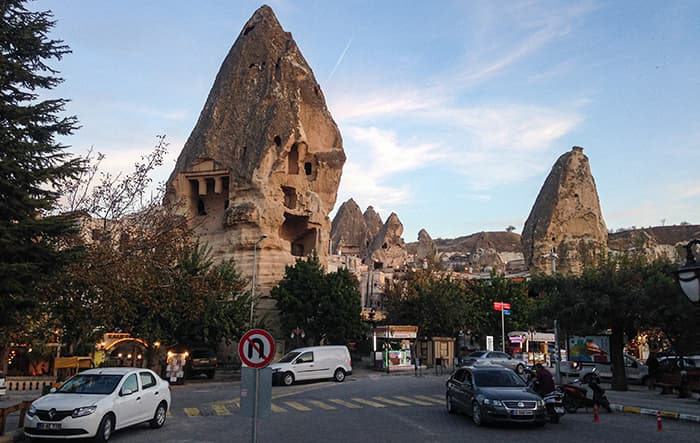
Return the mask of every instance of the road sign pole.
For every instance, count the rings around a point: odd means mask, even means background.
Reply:
[[[253,410],[252,425],[252,443],[257,443],[257,429],[259,394],[258,396],[259,389],[260,373],[260,369],[256,368],[255,371],[255,390]]]
[[[502,329],[502,352],[505,352],[505,334],[504,329],[505,331],[504,324],[504,310],[502,307],[501,311]]]

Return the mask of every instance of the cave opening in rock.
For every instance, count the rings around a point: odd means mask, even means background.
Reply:
[[[290,209],[295,209],[297,205],[297,196],[295,188],[292,187],[282,186],[282,190],[284,194],[284,206]]]
[[[280,230],[280,237],[290,243],[290,251],[293,256],[303,257],[311,253],[316,248],[317,234],[317,228],[309,226],[309,218],[306,216],[302,216],[285,213],[285,220]]]
[[[295,142],[292,146],[288,155],[288,174],[293,175],[297,175],[299,172],[299,155],[298,146]]]
[[[305,162],[304,167],[305,173],[307,176],[312,175],[313,170],[312,169],[312,163],[310,162]]]

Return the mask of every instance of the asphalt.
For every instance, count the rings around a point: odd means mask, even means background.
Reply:
[[[609,384],[602,383],[613,410],[618,413],[650,415],[655,416],[660,415],[662,420],[671,419],[700,423],[700,396],[694,393],[692,398],[679,398],[677,394],[660,394],[660,390],[650,390],[645,386],[629,385],[627,391],[611,391]],[[0,397],[0,408],[5,408],[27,400],[32,400],[40,396],[40,390],[19,392],[8,391],[7,395]],[[373,378],[380,379],[384,377],[415,376],[414,371],[406,371],[390,373],[373,370],[362,366],[354,368],[352,376],[360,378]],[[21,431],[17,429],[11,429],[7,428],[4,435],[0,435],[0,443],[21,441]],[[236,371],[222,371],[217,375],[216,380],[240,380],[240,373]],[[449,371],[438,373],[433,369],[423,369],[421,376],[448,379]],[[7,425],[16,425],[17,420],[8,420]]]

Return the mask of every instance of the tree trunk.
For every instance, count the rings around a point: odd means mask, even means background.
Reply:
[[[0,358],[2,362],[0,366],[0,372],[2,372],[5,376],[7,375],[8,367],[8,361],[10,349],[9,343],[2,345],[2,347],[0,347]]]
[[[613,327],[610,339],[610,355],[612,367],[612,372],[613,376],[611,389],[618,391],[627,391],[628,389],[625,371],[624,358],[623,354],[624,350],[624,335],[623,331],[617,328]]]

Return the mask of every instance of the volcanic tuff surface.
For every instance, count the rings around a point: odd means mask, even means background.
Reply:
[[[370,260],[375,263],[381,263],[383,268],[399,268],[407,262],[407,254],[404,241],[402,237],[403,230],[403,226],[396,214],[392,212],[382,227],[378,234],[374,237],[369,250]]]
[[[353,199],[349,199],[340,206],[337,213],[332,222],[331,233],[332,249],[334,254],[342,253],[357,256],[363,258],[367,256],[368,247],[372,239],[369,234],[361,209]]]
[[[608,234],[600,207],[598,195],[587,157],[583,153],[583,148],[573,147],[571,151],[562,155],[556,162],[542,187],[523,229],[522,242],[525,262],[531,271],[550,272],[551,261],[546,257],[553,249],[558,256],[557,262],[557,272],[568,273],[580,273],[585,263],[595,261],[599,254],[607,251]]]
[[[251,276],[254,246],[263,233],[268,237],[257,245],[258,281],[263,294],[283,276],[284,266],[315,251],[323,263],[329,251],[330,225],[328,214],[334,205],[345,157],[340,133],[327,108],[324,97],[311,69],[290,34],[284,31],[270,8],[265,5],[257,10],[245,25],[222,64],[198,121],[183,149],[167,184],[166,202],[181,205],[182,212],[191,217],[197,233],[211,246],[216,257],[235,257],[239,271]]]

